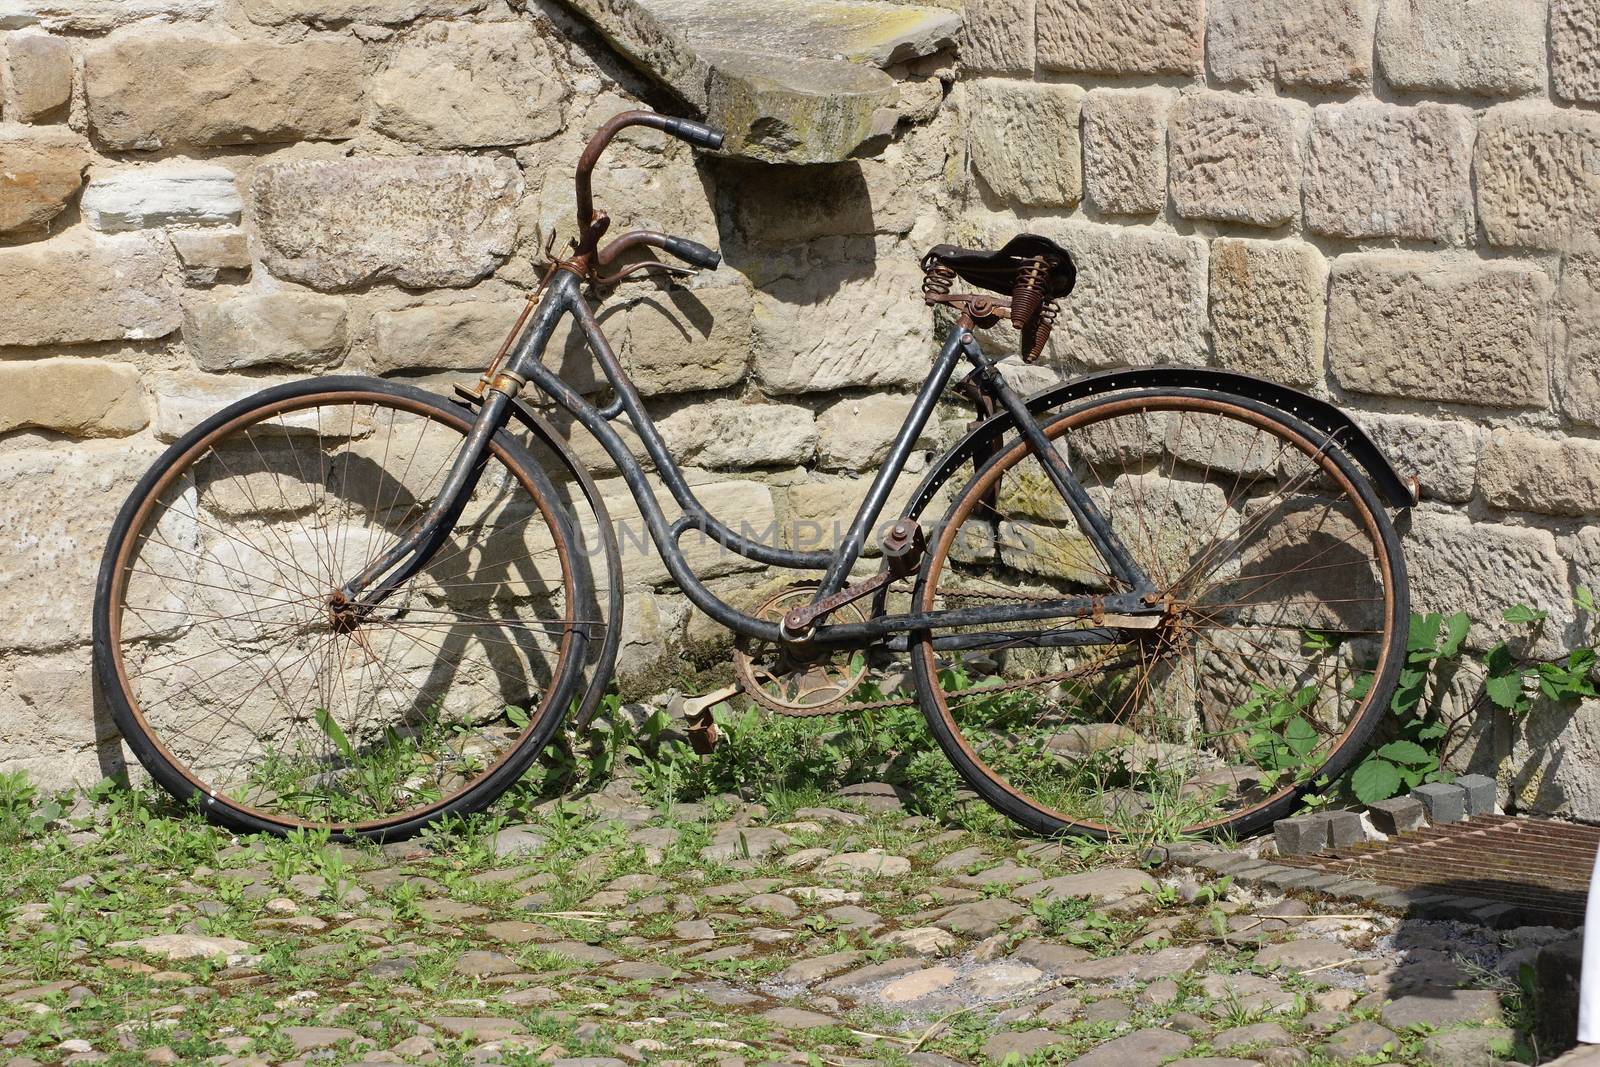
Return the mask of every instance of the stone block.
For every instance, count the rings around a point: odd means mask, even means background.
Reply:
[[[868,477],[817,476],[817,480],[790,486],[785,495],[781,530],[784,547],[806,550],[833,550],[841,544],[867,492],[870,482]],[[868,531],[863,556],[874,557],[880,555],[880,536],[902,513],[916,487],[917,478],[908,474],[897,480],[874,528]]]
[[[146,33],[118,37],[87,49],[84,59],[84,81],[90,127],[98,141],[113,150],[153,150],[172,145],[208,146],[343,138],[351,136],[361,121],[363,65],[361,46],[348,41],[315,41],[293,45],[221,40],[171,33]]]
[[[970,73],[1018,75],[1032,75],[1035,63],[1035,0],[966,0],[959,50],[962,67]]]
[[[1535,655],[1553,655],[1564,648],[1566,630],[1574,623],[1568,560],[1549,531],[1466,519],[1463,515],[1429,510],[1413,510],[1411,525],[1403,540],[1414,611],[1450,614],[1469,604],[1475,622],[1466,644],[1482,652],[1501,639],[1524,638],[1528,628],[1503,622],[1503,611],[1519,603],[1549,611],[1549,618],[1528,645]]]
[[[1412,791],[1411,796],[1423,805],[1432,824],[1438,825],[1461,821],[1466,817],[1466,792],[1460,786],[1446,783],[1426,783]]]
[[[627,308],[625,330],[618,350],[626,371],[643,396],[724,389],[738,384],[748,372],[752,345],[752,294],[745,286],[720,286],[693,290],[671,289],[635,301]]]
[[[1297,102],[1200,91],[1181,95],[1171,109],[1169,123],[1169,163],[1171,194],[1176,211],[1182,216],[1277,227],[1300,213],[1303,143],[1310,109]]]
[[[995,197],[1005,203],[1027,207],[1058,207],[1075,205],[1083,196],[1079,126],[1084,90],[1072,85],[1040,84],[995,79],[978,81],[968,84],[968,107],[974,118],[968,132],[973,167]]]
[[[785,394],[830,390],[853,386],[888,387],[922,382],[933,339],[931,314],[911,297],[919,290],[921,273],[915,263],[899,259],[880,261],[870,277],[852,278],[853,268],[832,267],[795,278],[780,278],[756,291],[754,307],[755,368],[759,380],[770,393]],[[807,307],[807,315],[794,315],[795,307]]]
[[[485,7],[488,0],[241,0],[244,12],[251,21],[266,25],[279,25],[291,22],[300,22],[323,26],[357,23],[384,25],[401,25],[422,18],[452,17],[474,13]]]
[[[1549,19],[1551,76],[1555,95],[1564,100],[1589,103],[1600,102],[1600,0],[1551,0]]]
[[[1474,491],[1483,436],[1478,426],[1470,420],[1437,420],[1418,416],[1358,412],[1356,418],[1372,439],[1404,475],[1415,475],[1419,480],[1423,498],[1463,503],[1470,499]]]
[[[1275,83],[1283,87],[1356,88],[1370,85],[1372,75],[1372,38],[1378,0],[1315,0],[1290,5],[1279,0],[1211,0],[1208,6],[1207,55],[1211,73],[1222,83]]]
[[[396,138],[430,148],[477,148],[545,141],[561,130],[565,121],[563,64],[543,37],[527,23],[457,24],[442,27],[442,32],[410,39],[393,54],[387,69],[374,79],[371,92],[374,127]]]
[[[1279,854],[1289,856],[1308,855],[1322,851],[1328,844],[1328,814],[1319,812],[1280,820],[1274,824],[1274,836]]]
[[[1543,407],[1548,403],[1546,333],[1552,287],[1541,270],[1507,261],[1455,263],[1417,255],[1376,253],[1341,256],[1333,265],[1328,332],[1328,359],[1332,374],[1342,387],[1360,392],[1507,407]]]
[[[212,285],[231,276],[242,276],[250,271],[251,263],[248,241],[244,233],[238,230],[196,229],[184,229],[171,232],[169,238],[182,266],[186,282],[191,285]]]
[[[1083,104],[1084,177],[1087,194],[1095,209],[1108,214],[1154,214],[1162,211],[1166,200],[1167,174],[1166,132],[1171,93],[1160,89],[1115,90],[1099,88],[1090,92]]]
[[[5,110],[9,119],[28,123],[44,122],[64,117],[70,104],[74,77],[74,64],[70,46],[66,40],[40,33],[19,33],[9,35],[0,48],[3,65],[0,76],[6,91]]]
[[[185,309],[184,336],[199,368],[212,372],[262,366],[284,366],[302,369],[326,368],[340,362],[347,344],[345,300],[314,294],[286,292],[242,295],[195,303]]]
[[[479,370],[486,367],[514,325],[526,301],[515,299],[488,299],[376,312],[372,319],[373,343],[370,354],[372,368],[379,373],[408,370]]]
[[[176,331],[181,320],[175,295],[163,276],[163,256],[157,243],[142,234],[98,238],[75,235],[46,242],[0,249],[0,346],[34,346],[159,338]]]
[[[819,441],[819,463],[826,470],[870,471],[880,465],[910,412],[914,398],[908,395],[880,395],[842,399],[822,412],[818,419]]]
[[[1426,103],[1412,109],[1373,102],[1319,107],[1314,113],[1305,183],[1304,207],[1307,226],[1315,232],[1346,238],[1401,237],[1455,244],[1469,244],[1475,236],[1471,177],[1473,130],[1471,113],[1463,108]]]
[[[74,132],[58,129],[33,130],[20,125],[0,124],[0,235],[29,234],[43,230],[67,208],[82,187],[90,159],[87,143]]]
[[[1600,251],[1600,167],[1594,163],[1600,152],[1600,115],[1534,103],[1517,103],[1491,108],[1481,117],[1475,155],[1478,215],[1491,244],[1579,252]]]
[[[79,437],[121,437],[137,432],[149,422],[136,368],[125,364],[79,359],[48,359],[36,361],[0,363],[0,433],[25,428],[37,428]]]
[[[98,34],[146,20],[174,23],[203,20],[212,15],[219,6],[218,0],[7,0],[0,8],[0,29],[36,26],[52,31]]]
[[[1320,253],[1310,244],[1288,241],[1259,241],[1219,238],[1211,243],[1209,258],[1209,310],[1216,366],[1262,376],[1290,385],[1312,388],[1324,379],[1323,353],[1325,328],[1327,267]]]
[[[748,404],[736,401],[691,402],[656,422],[670,452],[680,461],[712,469],[730,469],[807,464],[814,458],[818,437],[814,416],[808,408],[783,404]]]
[[[1543,90],[1546,80],[1545,3],[1541,0],[1408,0],[1385,3],[1377,24],[1376,48],[1379,66],[1387,83],[1396,88],[1422,92],[1464,93],[1488,96],[1516,96]]]
[[[1374,826],[1379,832],[1391,837],[1413,831],[1427,825],[1427,810],[1420,801],[1410,797],[1396,797],[1369,805],[1368,812]]]
[[[1361,842],[1366,836],[1359,812],[1349,810],[1332,810],[1326,812],[1327,818],[1328,842],[1331,848],[1346,848]]]
[[[1554,438],[1499,428],[1492,433],[1480,462],[1478,475],[1480,490],[1487,501],[1500,508],[1560,515],[1588,515],[1600,511],[1600,444],[1575,438]]]
[[[95,578],[107,534],[129,490],[159,454],[154,445],[119,442],[65,449],[57,446],[9,451],[0,457],[0,536],[8,546],[28,546],[28,550],[0,553],[0,612],[9,622],[0,636],[0,647],[14,651],[38,651],[80,644],[88,640]],[[68,707],[57,705],[51,709],[62,721],[88,714],[88,702]],[[86,677],[85,664],[81,658],[75,666]],[[69,496],[72,507],[61,506]]]
[[[1037,63],[1044,70],[1107,74],[1196,74],[1202,71],[1204,22],[1203,0],[1155,0],[1135,5],[1118,0],[1037,0]]]
[[[153,432],[158,440],[169,443],[175,441],[214,414],[235,402],[277,383],[276,380],[230,375],[215,376],[186,373],[157,376],[151,385],[154,404]]]
[[[1589,426],[1600,426],[1600,258],[1583,255],[1565,257],[1555,297],[1555,325],[1552,349],[1561,411],[1566,417]]]
[[[40,790],[91,788],[121,759],[111,718],[97,709],[91,672],[86,669],[82,650],[55,654],[11,656],[0,667],[0,763],[10,771],[23,771]]]
[[[1495,780],[1485,775],[1475,774],[1458,777],[1454,784],[1464,790],[1466,814],[1470,816],[1493,814],[1496,806],[1498,790]]]
[[[165,163],[95,175],[82,196],[81,209],[91,228],[105,232],[120,232],[182,224],[193,225],[238,224],[243,207],[231,169],[207,164]]]
[[[511,160],[479,157],[433,156],[397,159],[368,159],[270,164],[258,169],[254,185],[256,217],[265,265],[275,274],[321,290],[342,290],[382,280],[417,289],[468,285],[491,273],[512,253],[518,233],[517,210],[524,183]]]

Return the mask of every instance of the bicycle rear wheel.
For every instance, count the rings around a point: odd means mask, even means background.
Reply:
[[[328,378],[268,389],[229,408],[179,440],[138,484],[120,514],[104,556],[94,609],[97,672],[122,735],[157,782],[180,798],[196,798],[209,817],[246,831],[324,828],[341,837],[403,838],[444,814],[479,811],[513,784],[557,730],[582,671],[588,622],[577,614],[591,600],[583,557],[546,476],[514,438],[496,434],[456,527],[429,562],[367,616],[355,617],[331,597],[342,584],[414,528],[433,502],[472,423],[471,413],[421,390],[373,379]]]
[[[995,624],[977,649],[939,652],[934,641],[954,629],[918,634],[910,649],[920,700],[937,740],[975,791],[1002,813],[1036,831],[1104,837],[1191,832],[1247,834],[1286,814],[1317,780],[1342,774],[1366,743],[1393,691],[1402,662],[1409,612],[1399,539],[1374,492],[1338,443],[1292,416],[1252,402],[1191,389],[1097,397],[1038,421],[1155,589],[1163,614]],[[1107,569],[1027,443],[1018,439],[984,466],[958,496],[935,534],[914,594],[916,610],[1130,592]],[[1063,644],[1064,631],[1093,628],[1093,643]]]

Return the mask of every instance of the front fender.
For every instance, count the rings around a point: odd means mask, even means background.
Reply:
[[[1227,370],[1174,366],[1151,366],[1110,370],[1087,375],[1038,392],[1025,401],[1030,412],[1039,412],[1099,395],[1137,389],[1163,388],[1203,389],[1256,402],[1289,414],[1337,439],[1341,447],[1363,468],[1385,503],[1394,508],[1409,508],[1417,502],[1416,480],[1403,477],[1374,442],[1349,415],[1331,403],[1266,379]],[[1012,428],[1011,416],[1001,411],[973,428],[926,475],[908,504],[905,515],[916,517],[953,474]]]

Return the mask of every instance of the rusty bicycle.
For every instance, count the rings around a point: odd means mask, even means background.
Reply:
[[[942,245],[925,254],[922,298],[948,326],[927,376],[835,550],[785,548],[731,528],[701,506],[597,321],[592,299],[633,273],[717,268],[720,254],[690,240],[638,229],[603,243],[611,220],[594,206],[590,172],[617,132],[639,124],[716,151],[723,137],[702,123],[636,110],[612,118],[589,142],[576,168],[578,236],[550,270],[479,382],[450,399],[395,380],[335,375],[274,386],[223,409],[174,443],[131,492],[106,546],[93,613],[97,677],[126,742],[158,783],[227,826],[256,832],[321,827],[340,837],[404,838],[441,816],[482,810],[521,777],[567,722],[588,723],[611,679],[624,623],[617,535],[597,484],[546,413],[561,408],[611,456],[672,582],[697,609],[737,634],[730,688],[776,713],[810,715],[919,704],[936,740],[972,789],[1007,816],[1036,833],[1115,836],[1156,817],[1187,831],[1248,833],[1287,813],[1314,782],[1348,769],[1385,710],[1401,669],[1409,617],[1404,561],[1388,511],[1413,504],[1413,489],[1350,418],[1328,402],[1255,377],[1202,367],[1142,367],[1092,373],[1023,397],[982,341],[1014,327],[1024,362],[1040,359],[1077,275],[1071,252],[1043,236],[1022,233],[993,251]],[[811,573],[747,611],[723,601],[690,567],[681,542],[692,535],[771,568]],[[939,403],[973,404],[968,431],[931,463],[902,508],[880,523],[892,490]],[[542,359],[556,329],[569,318],[604,373],[603,393],[581,394]],[[630,424],[671,501],[664,503],[617,428]],[[640,254],[652,247],[689,265],[676,268]]]

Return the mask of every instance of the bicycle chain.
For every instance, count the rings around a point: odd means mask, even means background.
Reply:
[[[916,696],[892,698],[867,702],[847,702],[810,709],[800,709],[770,701],[758,688],[745,687],[745,694],[765,708],[779,714],[795,718],[809,718],[827,715],[857,714],[899,707],[916,706],[920,702]],[[1085,669],[1080,667],[1067,671],[984,687],[985,695],[1009,692],[1039,684],[1068,680]],[[948,593],[941,591],[940,595],[949,598],[979,599],[1017,601],[1044,600],[1049,598],[1010,594],[961,591]]]

